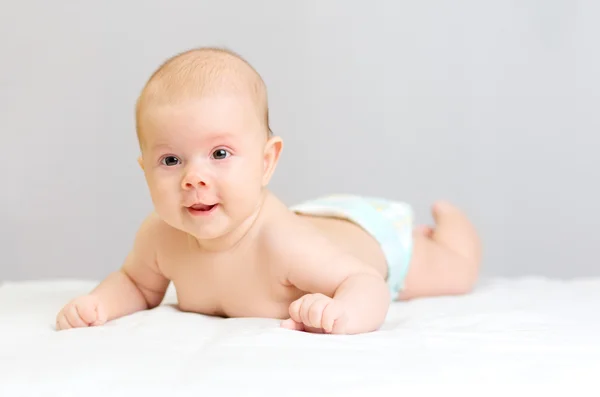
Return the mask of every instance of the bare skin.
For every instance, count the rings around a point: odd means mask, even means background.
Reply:
[[[295,214],[267,189],[282,150],[282,139],[272,135],[268,126],[266,93],[261,79],[249,66],[230,54],[212,50],[200,50],[183,54],[166,63],[150,80],[139,99],[136,116],[141,153],[139,160],[156,210],[139,227],[132,249],[119,271],[112,273],[92,291],[67,303],[57,315],[56,329],[95,326],[143,310],[155,308],[161,303],[170,282],[175,285],[180,310],[222,317],[264,317],[281,319],[281,326],[293,330],[339,334],[352,334],[375,331],[383,324],[391,301],[431,296],[469,293],[476,280],[481,259],[479,238],[473,226],[462,212],[447,202],[435,203],[432,210],[436,225],[415,229],[413,253],[404,288],[399,297],[391,297],[386,281],[388,264],[378,243],[358,225],[345,220]]]
[[[353,315],[350,306],[334,317],[339,323],[326,330],[322,325],[322,312],[312,316],[310,312],[297,308],[295,314],[292,305],[311,291],[333,297],[341,279],[353,274],[372,278],[382,296],[386,294],[385,282],[387,265],[377,242],[354,223],[339,219],[298,215],[290,211],[272,195],[268,194],[262,211],[251,230],[231,250],[208,253],[199,248],[189,235],[169,226],[153,214],[145,221],[139,233],[133,250],[120,271],[111,275],[88,296],[78,298],[66,305],[57,318],[57,329],[101,325],[108,321],[142,310],[155,308],[162,300],[170,280],[176,288],[179,308],[183,311],[223,317],[263,317],[283,319],[282,327],[312,332],[357,333],[376,330],[383,322],[389,303],[385,297],[378,307],[370,307]],[[479,242],[472,225],[460,211],[448,203],[442,202],[433,207],[437,223],[432,229],[416,229],[414,254],[406,280],[406,287],[397,299],[413,299],[419,297],[469,293],[477,277],[480,252]],[[290,252],[330,252],[341,257],[345,254],[357,258],[355,263],[342,262],[336,266],[319,255],[305,255],[290,259]],[[292,268],[303,269],[304,290],[293,284],[288,277]],[[319,279],[322,286],[310,281]],[[275,238],[284,232],[286,238]],[[298,238],[287,238],[295,232]]]

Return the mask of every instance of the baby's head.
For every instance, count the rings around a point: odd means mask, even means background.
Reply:
[[[255,214],[262,203],[263,194],[275,168],[282,146],[281,139],[272,135],[269,127],[267,93],[265,85],[259,74],[243,58],[225,49],[201,48],[184,52],[164,62],[147,82],[137,102],[136,111],[136,128],[141,151],[140,164],[144,171],[156,212],[170,225],[187,232],[199,239],[211,239],[226,235]]]

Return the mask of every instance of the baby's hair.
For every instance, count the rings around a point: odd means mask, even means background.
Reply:
[[[221,90],[232,91],[241,95],[249,95],[257,105],[257,110],[264,123],[268,136],[272,135],[269,123],[268,103],[266,86],[261,76],[245,59],[235,52],[225,48],[215,47],[198,47],[178,54],[164,61],[147,81],[136,103],[135,115],[136,119],[136,130],[138,138],[141,144],[141,123],[142,113],[149,104],[170,104],[198,97]]]

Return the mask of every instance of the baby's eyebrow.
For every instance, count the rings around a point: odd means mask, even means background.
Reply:
[[[168,149],[172,147],[169,144],[165,143],[155,143],[150,146],[150,150],[153,150]]]
[[[204,140],[203,141],[207,143],[215,143],[220,141],[224,141],[229,142],[233,141],[236,135],[230,132],[219,132],[210,135]]]
[[[197,143],[206,145],[210,145],[228,143],[232,143],[235,139],[235,134],[228,132],[218,132],[204,138],[200,140],[200,138]],[[173,145],[163,141],[158,141],[153,143],[150,147],[151,150],[158,150],[173,149]],[[177,144],[185,147],[187,142],[183,141]]]

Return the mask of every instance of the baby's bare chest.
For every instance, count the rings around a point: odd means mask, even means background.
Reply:
[[[277,264],[271,262],[267,256],[257,252],[243,255],[215,255],[210,257],[174,255],[163,263],[165,273],[172,281],[176,290],[179,308],[184,311],[228,317],[254,317],[287,318],[289,304],[302,295],[298,290],[284,284]]]

